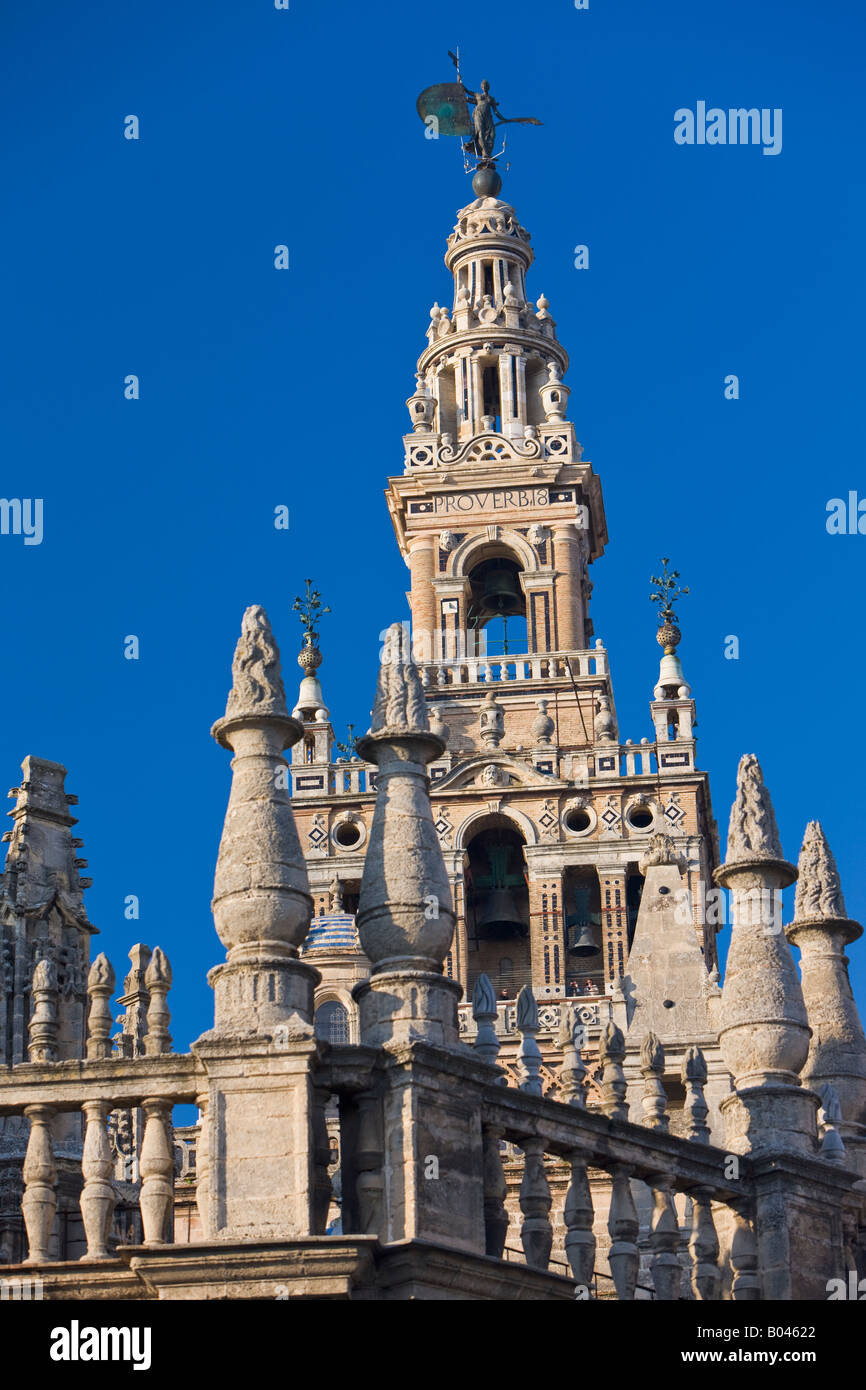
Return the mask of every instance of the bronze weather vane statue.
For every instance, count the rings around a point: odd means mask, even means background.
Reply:
[[[420,117],[428,126],[432,121],[436,135],[452,135],[464,138],[464,156],[474,154],[476,162],[474,167],[473,188],[478,196],[496,196],[501,188],[501,179],[495,164],[506,148],[495,152],[497,126],[508,124],[542,125],[541,121],[533,117],[504,117],[486,79],[482,80],[479,92],[468,89],[463,82],[460,72],[459,55],[448,51],[457,71],[457,82],[437,84],[424,90],[417,99],[417,107]]]

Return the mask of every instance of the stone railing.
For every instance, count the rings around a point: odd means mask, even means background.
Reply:
[[[21,1207],[29,1246],[28,1263],[48,1261],[57,1203],[57,1173],[52,1127],[56,1115],[81,1114],[84,1122],[80,1206],[87,1246],[86,1259],[106,1259],[117,1194],[112,1178],[114,1161],[109,1142],[108,1115],[117,1110],[142,1109],[143,1137],[138,1160],[139,1203],[145,1244],[170,1244],[175,1173],[172,1116],[174,1105],[196,1103],[201,1082],[196,1080],[195,1058],[188,1055],[118,1058],[19,1064],[0,1077],[0,1116],[23,1115],[31,1123],[23,1169],[24,1191]]]
[[[37,965],[33,980],[34,1009],[29,1028],[29,1061],[0,1069],[0,1117],[20,1116],[30,1122],[22,1173],[24,1186],[21,1208],[28,1244],[28,1263],[37,1264],[52,1258],[52,1238],[58,1206],[58,1157],[68,1164],[78,1145],[56,1144],[53,1133],[57,1116],[82,1116],[80,1213],[86,1241],[85,1261],[107,1259],[119,1189],[114,1180],[118,1156],[112,1149],[109,1115],[140,1110],[142,1117],[140,1149],[123,1163],[133,1181],[123,1183],[124,1202],[137,1189],[144,1240],[148,1246],[171,1243],[176,1146],[172,1124],[173,1106],[200,1102],[201,1080],[194,1056],[170,1054],[168,998],[172,972],[164,953],[157,947],[139,981],[141,1005],[128,1005],[124,1031],[111,1041],[113,1018],[109,1001],[116,984],[114,972],[104,954],[97,957],[90,969],[87,986],[89,1005],[86,1059],[58,1059],[59,990],[53,969],[46,960]]]
[[[719,1299],[729,1270],[734,1299],[760,1297],[750,1164],[710,1145],[700,1069],[693,1066],[687,1094],[688,1136],[677,1138],[668,1132],[661,1047],[656,1046],[646,1073],[645,1126],[627,1121],[624,1035],[612,1024],[607,1024],[600,1049],[603,1066],[601,1110],[586,1110],[586,1068],[580,1060],[577,1009],[563,1009],[558,1037],[564,1051],[555,1100],[541,1095],[541,1056],[534,1037],[543,1029],[529,988],[520,993],[518,1028],[522,1039],[518,1061],[519,1087],[507,1086],[497,1066],[499,1014],[482,984],[474,1001],[477,1028],[473,1051],[482,1067],[462,1059],[466,1084],[460,1088],[462,1104],[478,1104],[482,1148],[477,1160],[483,1183],[484,1254],[502,1260],[514,1259],[514,1247],[505,1248],[512,1219],[507,1208],[508,1170],[519,1167],[520,1241],[526,1266],[553,1276],[561,1275],[561,1264],[551,1257],[555,1231],[564,1232],[564,1250],[579,1297],[591,1299],[605,1271],[597,1269],[594,1205],[589,1170],[597,1187],[601,1173],[607,1178],[609,1248],[605,1257],[618,1299],[635,1299],[640,1268],[639,1223],[632,1182],[644,1182],[652,1193],[653,1208],[644,1245],[649,1255],[650,1296],[668,1301],[687,1295],[682,1277],[688,1271],[693,1298]],[[345,1231],[377,1229],[391,1218],[385,1209],[388,1136],[384,1113],[361,1069],[371,1065],[370,1049],[334,1048],[323,1069],[328,1084],[352,1115],[342,1148]],[[728,1207],[733,1234],[724,1258],[716,1223],[718,1206]],[[441,1053],[416,1043],[412,1065],[437,1066]],[[684,1193],[691,1205],[688,1229],[680,1231],[675,1195]],[[563,1175],[561,1211],[554,1212],[550,1176],[557,1170]],[[688,1234],[688,1265],[682,1257],[682,1240]]]
[[[604,677],[608,674],[607,652],[599,645],[593,650],[491,656],[443,658],[425,665],[423,674],[426,686],[430,690],[455,685],[466,686],[499,683],[561,680],[568,683],[582,679]]]
[[[578,1024],[584,1028],[588,1037],[601,1031],[611,1017],[611,1001],[606,995],[586,995],[542,1002],[538,1004],[539,1036],[553,1036],[559,1032],[564,1015],[573,1014]],[[497,1002],[497,1018],[493,1024],[497,1037],[513,1039],[520,1036],[517,1019],[517,999]],[[472,1042],[477,1035],[478,1025],[473,1015],[473,1005],[469,1003],[458,1004],[458,1013],[461,1041]]]

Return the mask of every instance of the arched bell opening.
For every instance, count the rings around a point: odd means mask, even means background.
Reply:
[[[600,883],[596,872],[592,867],[577,866],[566,869],[563,878],[563,898],[565,921],[567,995],[572,996],[580,995],[597,996],[604,993],[604,965],[602,946]]]
[[[526,598],[521,583],[522,567],[508,552],[487,555],[475,564],[468,576],[469,598],[467,613],[467,624],[470,631],[485,630],[485,641],[477,643],[477,648],[490,656],[499,657],[513,652],[522,653],[528,651]]]
[[[524,852],[525,840],[512,822],[503,816],[493,814],[480,822],[464,852],[465,917],[469,958],[469,998],[479,973],[487,973],[498,999],[513,999],[523,985],[531,982],[531,957],[529,935],[529,900]]]

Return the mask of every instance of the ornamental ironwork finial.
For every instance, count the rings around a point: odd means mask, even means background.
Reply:
[[[680,575],[678,570],[668,570],[669,557],[660,557],[663,568],[661,576],[651,576],[650,581],[656,588],[650,593],[650,602],[661,603],[660,617],[664,619],[674,619],[674,610],[673,606],[681,597],[689,594],[689,587],[679,587],[677,583]]]
[[[306,592],[305,596],[296,596],[291,608],[300,614],[300,621],[304,631],[304,646],[314,646],[318,645],[319,635],[317,629],[318,622],[321,616],[330,613],[330,607],[322,605],[320,591],[312,588],[313,580],[305,579]]]

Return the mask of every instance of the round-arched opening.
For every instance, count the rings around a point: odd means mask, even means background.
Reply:
[[[469,574],[470,594],[467,613],[468,628],[477,631],[485,629],[483,648],[486,655],[495,657],[527,651],[527,617],[526,600],[520,581],[522,566],[509,554],[499,553],[487,556],[474,565]]]
[[[655,817],[651,809],[644,806],[638,805],[629,809],[627,813],[627,820],[629,825],[636,830],[647,830],[653,825]]]
[[[314,1028],[315,1036],[335,1045],[346,1044],[350,1042],[348,1014],[346,1009],[339,1001],[333,1000],[324,1001],[316,1010],[314,1017]]]
[[[350,820],[339,824],[333,832],[334,840],[343,848],[349,849],[358,845],[361,839],[361,831],[358,825]]]
[[[464,906],[469,954],[469,993],[481,972],[488,975],[498,999],[513,999],[523,985],[531,981],[531,961],[529,939],[529,901],[524,854],[524,839],[511,821],[500,815],[492,815],[479,824],[464,853]]]
[[[592,824],[592,819],[587,810],[580,808],[573,808],[567,812],[564,818],[564,823],[567,829],[573,833],[577,834],[581,834],[589,830]]]
[[[572,995],[598,996],[604,993],[604,976],[602,950],[600,885],[597,872],[589,866],[568,868],[563,878],[563,905],[565,924],[567,994]],[[573,808],[569,814],[579,814],[583,808]]]

